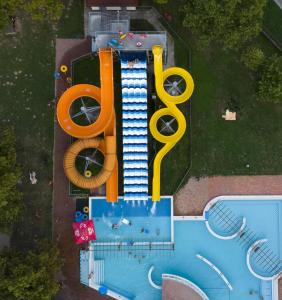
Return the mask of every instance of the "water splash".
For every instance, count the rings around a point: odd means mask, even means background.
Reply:
[[[135,207],[135,201],[133,199],[132,203],[132,207]]]
[[[147,201],[145,200],[143,200],[143,205],[146,206],[147,205]]]
[[[138,207],[140,207],[141,203],[140,199],[139,201],[138,199]]]
[[[157,207],[156,206],[157,202],[154,201],[150,211],[151,214],[154,215],[156,214],[156,211]]]

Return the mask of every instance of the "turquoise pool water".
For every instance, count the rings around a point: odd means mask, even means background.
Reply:
[[[91,217],[94,221],[97,239],[96,242],[166,242],[171,242],[171,198],[164,198],[156,205],[156,209],[154,209],[152,200],[144,202],[130,201],[126,202],[122,200],[117,203],[108,203],[103,199],[92,199],[90,219]],[[123,218],[129,221],[131,225],[130,226],[122,223]],[[118,225],[113,229],[113,225]]]
[[[161,291],[151,287],[147,278],[150,267],[154,265],[153,279],[157,284],[161,284],[161,274],[169,273],[181,276],[190,280],[204,290],[211,300],[260,300],[260,288],[261,282],[250,273],[246,265],[246,250],[235,240],[226,241],[217,239],[209,233],[203,221],[174,221],[174,229],[175,251],[150,253],[146,251],[142,251],[119,258],[114,255],[94,252],[96,259],[105,259],[105,285],[122,294],[136,300],[156,300],[161,299]],[[259,236],[269,238],[269,244],[281,258],[282,239],[280,235],[281,229],[281,201],[224,201],[236,215],[247,217],[247,225]],[[212,269],[195,257],[198,253],[207,258],[218,267],[227,278],[233,287],[233,291],[230,291],[220,277]]]

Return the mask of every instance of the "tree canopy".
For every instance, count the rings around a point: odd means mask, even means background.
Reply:
[[[63,3],[59,0],[29,0],[31,1],[26,1],[25,8],[25,9],[31,16],[31,17],[34,21],[41,22],[45,21],[49,22],[53,22],[58,21],[61,16],[64,7]]]
[[[23,206],[22,201],[21,195],[17,188],[18,181],[20,180],[21,174],[18,165],[17,167],[16,157],[15,138],[13,130],[6,128],[0,128],[0,227],[7,227],[13,223],[17,219],[21,212]]]
[[[40,244],[39,248],[35,251],[24,254],[21,252],[11,251],[13,250],[8,251],[4,250],[0,255],[0,292],[2,299],[17,300],[50,300],[57,292],[59,288],[59,285],[55,278],[56,274],[59,272],[62,265],[62,262],[59,256],[59,252],[57,247],[50,243],[46,242]]]
[[[0,3],[0,29],[1,29],[8,23],[11,18],[22,4],[22,0],[1,0]]]
[[[241,56],[241,60],[250,70],[255,71],[263,64],[265,58],[264,53],[261,49],[254,47],[250,47],[246,49],[245,49],[242,54]]]
[[[207,45],[212,42],[218,42],[222,44],[225,49],[238,49],[248,41],[258,35],[261,30],[264,8],[266,4],[266,0],[255,0],[251,1],[247,0],[227,0],[223,1],[219,0],[186,0],[186,4],[182,7],[185,14],[183,25],[190,28],[193,33],[197,35],[202,44]]]
[[[262,69],[260,79],[258,83],[258,96],[261,101],[266,102],[278,103],[282,103],[282,56],[274,55],[265,61],[265,63]]]
[[[19,13],[25,12],[29,14],[34,21],[41,22],[53,22],[57,21],[60,17],[63,11],[64,7],[62,0],[0,0],[0,29],[6,26],[9,22],[12,16],[14,16]]]

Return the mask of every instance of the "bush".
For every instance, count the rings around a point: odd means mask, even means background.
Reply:
[[[191,30],[192,33],[196,34],[202,45],[206,46],[213,42],[220,43],[224,49],[228,50],[232,49],[237,51],[249,41],[256,37],[260,33],[262,26],[263,14],[266,3],[266,0],[224,0],[185,0],[182,10],[185,14],[183,25]]]
[[[26,254],[11,250],[9,251],[5,250],[0,253],[0,294],[2,299],[17,300],[50,300],[59,291],[59,285],[55,278],[56,274],[60,271],[62,264],[59,254],[58,248],[54,245],[48,242],[42,242],[37,250],[31,251]]]
[[[264,53],[261,49],[255,47],[251,47],[249,48],[248,48],[242,53],[241,58],[242,63],[244,63],[250,70],[255,71],[263,64],[265,58]]]
[[[274,55],[266,60],[265,64],[262,68],[258,85],[258,99],[264,102],[282,103],[282,56]]]
[[[21,195],[17,188],[17,185],[20,179],[21,175],[20,169],[17,165],[16,159],[15,136],[13,130],[9,128],[0,128],[0,227],[8,228],[19,216],[23,208]]]

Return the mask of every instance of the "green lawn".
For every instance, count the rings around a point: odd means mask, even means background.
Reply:
[[[187,29],[182,28],[181,21],[182,17],[174,3],[160,7],[161,11],[171,12],[174,20],[169,24],[182,38],[191,50],[192,58],[191,73],[194,78],[196,87],[192,102],[192,125],[191,129],[192,139],[192,164],[189,176],[233,175],[252,174],[282,174],[282,158],[280,154],[282,146],[282,122],[281,117],[282,105],[263,104],[258,102],[255,96],[255,82],[253,76],[240,62],[238,54],[230,52],[225,54],[215,43],[204,51],[197,48],[194,42],[197,37],[192,37]],[[226,108],[236,107],[239,119],[235,122],[225,122],[221,116]],[[278,51],[261,35],[256,41],[256,44],[263,48],[268,56]],[[188,54],[184,50],[179,52],[178,58],[181,62]]]
[[[41,26],[33,24],[27,19],[23,19],[22,32],[15,37],[8,37],[1,34],[0,46],[0,110],[1,126],[14,126],[17,139],[17,145],[18,161],[22,169],[23,175],[22,181],[19,185],[23,193],[23,200],[26,205],[26,209],[20,221],[14,228],[12,238],[12,244],[20,249],[29,249],[40,238],[51,238],[51,217],[52,199],[53,127],[54,109],[47,104],[54,99],[54,80],[53,75],[54,69],[55,51],[54,47],[56,34],[60,37],[61,33],[65,37],[83,33],[82,22],[76,23],[70,20],[76,19],[82,15],[83,1],[75,1],[68,11],[68,18],[62,18],[58,31],[53,31],[50,26]],[[29,179],[29,171],[35,171],[39,182],[35,185],[31,185]]]

